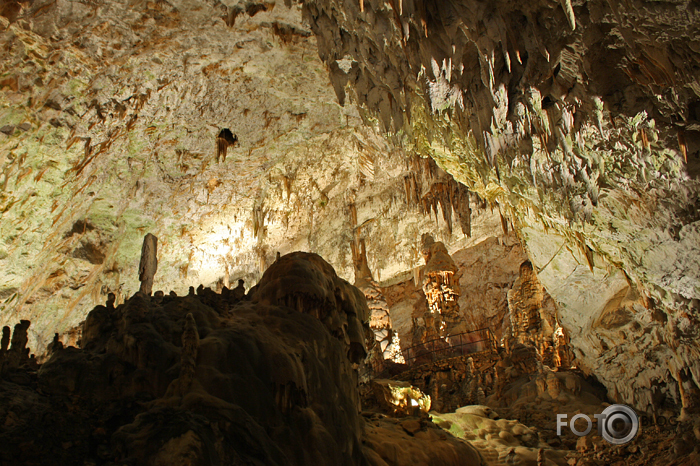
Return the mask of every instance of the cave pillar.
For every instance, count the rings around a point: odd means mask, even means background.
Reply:
[[[520,267],[520,273],[507,295],[509,323],[510,328],[505,333],[505,339],[506,348],[512,348],[517,344],[523,344],[535,347],[544,364],[551,367],[570,367],[572,359],[569,350],[568,340],[565,332],[553,316],[546,318],[548,314],[543,310],[545,295],[544,287],[539,280],[531,262],[529,260],[522,263]]]
[[[681,413],[680,420],[685,420],[696,419],[698,414],[700,411],[700,390],[693,379],[692,375],[686,369],[682,369],[675,374],[675,378],[678,384],[682,408]]]

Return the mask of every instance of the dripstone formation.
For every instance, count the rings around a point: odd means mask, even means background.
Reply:
[[[571,358],[566,331],[559,325],[554,304],[549,296],[545,300],[545,291],[530,261],[526,261],[521,264],[519,276],[514,283],[512,289],[508,291],[508,318],[505,323],[506,327],[504,334],[503,341],[508,349],[517,344],[525,344],[534,346],[545,364],[552,367],[569,367],[571,363]]]
[[[84,322],[80,349],[54,344],[48,361],[38,368],[31,364],[26,346],[27,320],[17,325],[8,350],[9,328],[3,331],[0,380],[0,418],[6,419],[0,430],[0,464],[186,464],[343,465],[402,464],[391,460],[393,448],[405,449],[411,438],[404,437],[400,426],[377,419],[364,419],[360,414],[357,365],[366,357],[366,337],[374,338],[369,328],[369,310],[361,291],[339,278],[325,261],[313,253],[293,253],[280,257],[264,274],[259,283],[242,299],[233,292],[219,294],[203,287],[189,296],[137,293],[119,306],[96,306]],[[423,463],[460,464],[448,458],[466,458],[467,464],[482,464],[477,451],[461,441],[436,434],[437,426],[419,426],[415,432],[426,431],[434,445],[423,448]],[[363,440],[365,426],[378,436],[368,445]],[[390,449],[382,438],[396,436]]]
[[[432,235],[424,234],[421,240],[421,251],[424,257],[426,264],[422,271],[422,287],[428,302],[428,311],[414,329],[414,340],[417,331],[420,343],[440,339],[446,343],[450,334],[459,333],[463,327],[458,304],[459,286],[454,276],[457,271],[457,267],[447,251],[443,243],[434,241]]]
[[[370,327],[373,333],[377,348],[374,350],[379,354],[379,359],[374,370],[380,373],[383,365],[381,361],[388,360],[398,363],[405,363],[404,359],[401,353],[400,341],[398,332],[393,329],[388,305],[381,290],[373,278],[367,262],[365,242],[361,240],[359,250],[352,242],[355,271],[355,286],[365,295],[370,312]]]
[[[359,103],[367,115],[421,156],[429,157],[503,215],[502,228],[515,228],[541,281],[558,304],[561,324],[567,329],[578,366],[597,376],[615,400],[648,412],[681,402],[689,417],[698,413],[688,394],[700,394],[700,287],[700,216],[697,208],[700,191],[700,89],[698,85],[700,12],[694,0],[565,1],[455,0],[433,2],[406,0],[395,2],[340,0],[308,0],[303,6],[340,103]]]

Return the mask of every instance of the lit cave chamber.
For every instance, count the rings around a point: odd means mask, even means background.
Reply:
[[[693,0],[284,0],[0,0],[0,465],[665,465],[700,465],[700,212],[700,3]],[[598,413],[625,404],[638,421],[627,441],[614,442]]]

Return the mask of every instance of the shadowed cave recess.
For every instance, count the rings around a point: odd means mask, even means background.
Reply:
[[[697,340],[700,287],[700,4],[695,1],[532,0],[528,2],[461,0],[154,0],[0,0],[0,465],[82,465],[596,465],[700,465],[700,345]],[[640,417],[638,433],[627,443],[606,441],[595,420],[588,436],[557,429],[557,415],[599,414],[612,404],[626,404]]]

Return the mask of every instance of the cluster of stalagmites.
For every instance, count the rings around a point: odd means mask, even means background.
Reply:
[[[28,329],[30,325],[30,321],[21,319],[20,323],[16,324],[12,333],[12,338],[10,339],[11,334],[10,327],[4,326],[2,330],[2,338],[0,341],[0,377],[15,369],[22,367],[36,367],[36,363],[34,355],[30,355],[30,349],[26,347],[28,340]]]
[[[313,253],[292,253],[278,259],[263,275],[259,283],[245,294],[241,282],[238,288],[217,293],[202,286],[182,297],[157,291],[151,296],[143,289],[117,307],[112,294],[105,305],[95,307],[84,321],[80,347],[64,346],[57,337],[51,345],[47,361],[38,367],[32,364],[26,346],[28,321],[20,322],[9,346],[9,329],[3,330],[0,387],[0,464],[155,464],[375,465],[404,464],[465,464],[482,464],[477,453],[471,446],[446,434],[425,419],[408,429],[383,415],[364,417],[360,414],[358,368],[366,357],[366,339],[374,339],[368,325],[370,318],[364,295],[356,288],[338,277],[330,265]],[[153,284],[153,277],[141,273],[142,282]]]

